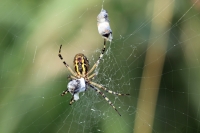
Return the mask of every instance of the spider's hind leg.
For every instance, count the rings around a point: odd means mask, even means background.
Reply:
[[[63,56],[62,58],[61,51],[62,45],[60,45],[59,54],[58,53],[59,58],[64,62],[63,63],[71,73],[72,75],[76,77],[76,74],[69,66],[65,61],[63,61]]]
[[[92,71],[94,71],[97,66],[98,68],[98,65],[104,54],[106,46],[106,39],[104,39],[104,46],[98,60],[96,62],[90,70],[89,70],[87,74],[89,75]]]

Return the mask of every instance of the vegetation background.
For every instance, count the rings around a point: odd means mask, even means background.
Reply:
[[[200,37],[200,0],[133,0],[135,1],[127,0],[122,1],[118,0],[100,0],[96,1],[92,0],[59,0],[55,1],[51,0],[47,1],[29,0],[2,0],[0,6],[0,133],[29,133],[42,132],[46,133],[65,132],[73,133],[88,132],[95,133],[99,132],[110,133],[200,133],[200,104],[199,99],[200,91],[199,87],[200,73],[200,64],[199,60],[200,56]],[[87,56],[92,65],[98,58],[100,51],[103,46],[103,40],[97,32],[96,18],[102,7],[109,12],[110,22],[114,37],[112,44],[107,43],[107,51],[99,67],[99,74],[95,81],[104,85],[110,89],[124,93],[131,93],[130,97],[119,97],[108,96],[122,114],[120,118],[115,111],[99,96],[95,92],[87,91],[82,98],[71,106],[68,105],[71,96],[60,97],[60,93],[66,89],[68,72],[57,55],[60,44],[63,44],[62,54],[67,63],[72,67],[73,59],[75,54],[81,52]]]

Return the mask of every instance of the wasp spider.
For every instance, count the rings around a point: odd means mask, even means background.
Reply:
[[[68,93],[68,92],[72,94],[72,99],[71,97],[70,106],[75,100],[76,102],[79,98],[79,93],[85,91],[86,91],[88,85],[90,87],[101,95],[110,105],[111,106],[115,109],[117,113],[121,116],[121,115],[110,100],[106,97],[104,93],[103,93],[98,89],[101,89],[109,93],[121,96],[124,95],[130,95],[128,94],[123,94],[111,91],[101,85],[94,82],[92,82],[93,77],[97,75],[96,73],[91,74],[95,69],[98,65],[100,61],[103,56],[105,49],[106,40],[104,38],[104,46],[98,60],[96,62],[90,70],[89,69],[89,62],[87,58],[84,54],[80,53],[75,55],[74,60],[74,68],[75,72],[73,71],[65,61],[63,61],[63,63],[71,73],[71,74],[73,74],[68,77],[72,80],[68,83],[67,88],[67,90],[62,92],[61,96],[63,96]],[[58,56],[59,56],[62,61],[63,59],[61,52],[62,45],[60,45],[59,53]]]

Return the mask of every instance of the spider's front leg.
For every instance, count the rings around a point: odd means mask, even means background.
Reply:
[[[72,80],[76,80],[76,77],[75,77],[71,75],[70,76],[69,74],[68,79],[70,82],[68,83],[68,87],[67,86],[68,89],[64,91],[62,91],[64,92],[60,95],[63,96],[71,91],[68,90],[74,90],[75,87],[75,85],[73,89],[69,89],[69,87],[72,87],[70,86],[69,85],[70,84]]]
[[[70,76],[69,74],[68,79],[70,82],[74,79],[75,79],[77,78],[71,75]],[[63,91],[64,92],[60,95],[63,96],[68,93],[69,93],[69,87],[68,89],[69,86],[67,88],[67,90]],[[69,85],[69,83],[67,84]]]
[[[86,90],[86,86],[84,78],[77,79],[73,79],[74,78],[76,77],[70,76],[71,77],[73,80],[68,83],[67,88],[69,88],[60,95],[62,96],[68,93],[69,92],[71,93],[72,97],[70,101],[70,105],[74,102],[78,100],[79,98],[79,94],[80,92],[84,92]]]
[[[89,81],[90,84],[95,86],[96,87],[97,87],[104,90],[109,93],[120,96],[131,95],[129,94],[123,94],[109,90],[103,86],[94,82]]]
[[[71,106],[73,102],[75,102],[74,98],[74,94],[73,93],[71,100],[70,99],[70,104]]]
[[[112,106],[113,109],[121,116],[121,115],[114,105],[113,104],[109,99],[110,98],[106,97],[104,93],[103,93],[98,89],[90,84],[88,84],[89,86],[97,92],[107,101],[110,106]]]
[[[64,92],[60,95],[63,96],[69,92],[68,89],[66,91],[62,91]]]

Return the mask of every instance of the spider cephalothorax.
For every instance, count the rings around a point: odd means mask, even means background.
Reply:
[[[77,54],[76,54],[74,58],[74,65],[75,71],[80,77],[81,75],[85,77],[86,73],[87,74],[89,67],[89,62],[87,58],[84,54],[81,53]]]
[[[71,97],[70,106],[75,100],[76,102],[79,98],[79,93],[85,91],[86,91],[88,85],[90,87],[101,95],[116,111],[121,116],[117,109],[115,107],[110,100],[106,97],[104,93],[103,93],[98,89],[102,89],[109,93],[114,94],[119,96],[126,95],[130,95],[128,94],[123,94],[109,90],[101,85],[91,81],[97,74],[95,73],[91,74],[89,74],[93,72],[98,65],[100,61],[103,56],[105,49],[106,40],[104,38],[104,48],[103,48],[98,60],[97,61],[89,71],[89,62],[87,58],[84,54],[80,53],[75,55],[74,60],[74,64],[75,72],[73,71],[65,61],[63,61],[64,64],[68,69],[71,73],[71,74],[73,74],[68,77],[72,80],[68,83],[67,89],[66,91],[62,91],[64,92],[60,95],[62,96],[68,93],[68,92],[72,94],[72,99]],[[63,59],[61,52],[62,44],[60,47],[58,56],[59,56],[62,61]]]

